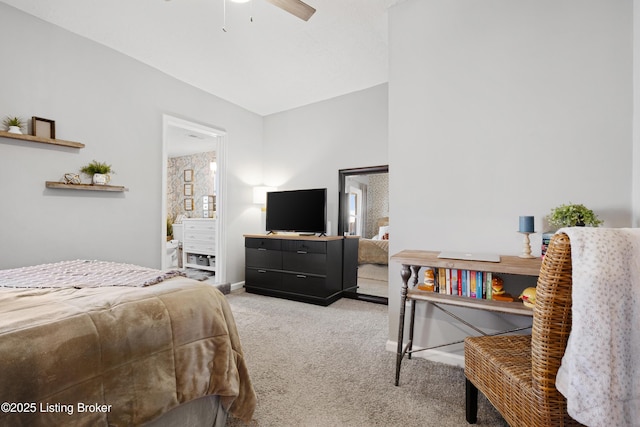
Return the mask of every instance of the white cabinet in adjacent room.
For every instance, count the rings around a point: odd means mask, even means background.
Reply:
[[[182,252],[183,256],[183,266],[186,268],[194,268],[213,272],[216,273],[216,220],[205,218],[191,218],[182,220],[183,228],[183,248]]]

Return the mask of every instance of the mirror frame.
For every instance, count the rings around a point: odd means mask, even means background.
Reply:
[[[348,176],[373,174],[382,173],[388,173],[389,169],[388,165],[378,165],[380,166],[363,167],[359,168],[343,169],[339,169],[339,191],[338,214],[338,236],[345,236],[345,226],[348,221],[348,198],[346,192],[346,179]],[[357,292],[344,292],[344,296],[350,298],[383,304],[388,304],[388,298],[380,296],[361,294]]]

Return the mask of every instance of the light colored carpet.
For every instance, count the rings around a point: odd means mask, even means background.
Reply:
[[[359,277],[357,282],[358,288],[357,292],[360,294],[371,295],[383,297],[388,297],[388,282],[384,281],[362,278]]]
[[[360,264],[358,267],[358,278],[362,278],[383,281],[388,281],[388,265],[368,264]]]
[[[232,308],[258,400],[258,404],[252,425],[264,427],[270,426],[323,427],[415,426],[466,427],[464,399],[464,375],[462,369],[420,359],[404,360],[399,387],[394,386],[395,370],[395,353],[385,351],[388,332],[387,306],[349,299],[342,299],[329,306],[325,307],[234,291],[227,296]],[[508,426],[481,394],[478,403],[478,426]],[[244,426],[242,422],[231,418],[226,426],[233,427]]]
[[[388,265],[366,264],[360,264],[358,267],[358,276],[357,280],[358,288],[357,292],[361,294],[379,296],[384,297],[388,297]]]

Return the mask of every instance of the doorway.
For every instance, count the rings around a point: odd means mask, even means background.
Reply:
[[[346,297],[384,304],[388,304],[388,248],[389,222],[388,165],[346,169],[339,170],[339,203],[338,234],[342,236],[359,236],[358,245],[358,272],[356,289],[344,292]]]
[[[175,255],[172,248],[179,245],[178,238],[170,242],[167,238],[175,224],[177,230],[179,222],[184,218],[215,218],[215,274],[206,281],[217,284],[226,283],[226,264],[224,255],[226,251],[226,238],[224,234],[225,208],[225,200],[226,132],[215,128],[168,115],[163,115],[162,219],[161,265],[163,269],[176,267],[174,257],[181,257],[179,249]],[[188,167],[187,163],[195,165]]]

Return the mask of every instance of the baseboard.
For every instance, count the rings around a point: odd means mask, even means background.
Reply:
[[[244,287],[244,281],[240,281],[242,282],[237,282],[230,285],[230,290],[233,291],[241,289]]]
[[[433,350],[426,350],[418,352],[412,354],[412,358],[422,358],[428,360],[453,366],[464,367],[464,356],[450,353],[439,350],[431,349]],[[397,352],[397,342],[388,340],[385,347],[387,351],[395,353]]]

